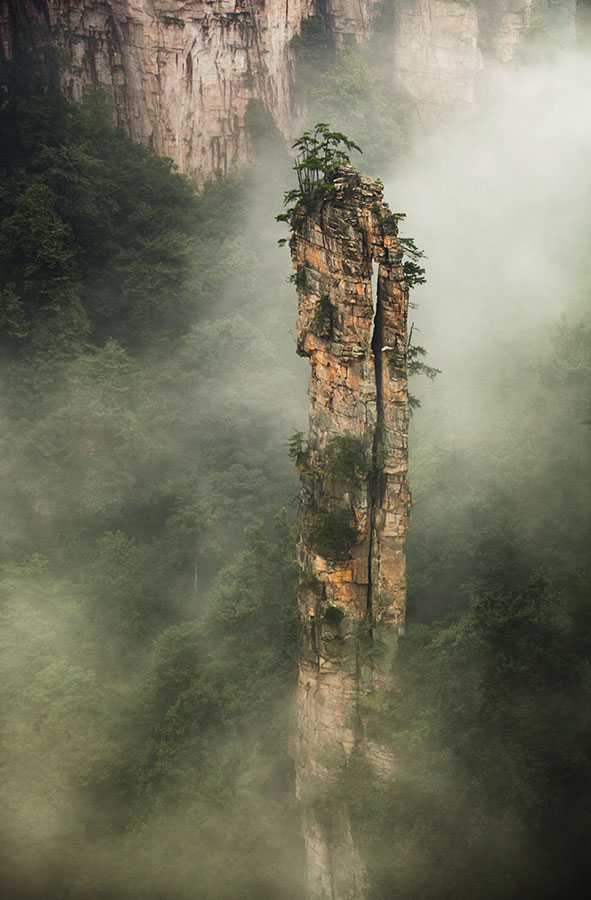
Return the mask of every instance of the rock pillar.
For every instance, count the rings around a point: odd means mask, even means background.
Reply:
[[[309,900],[356,900],[367,895],[364,868],[339,783],[353,754],[361,754],[377,775],[391,772],[392,762],[386,749],[373,743],[366,733],[361,700],[374,687],[388,683],[393,648],[404,623],[406,591],[403,545],[409,521],[410,498],[407,483],[407,431],[409,414],[406,371],[408,290],[403,277],[402,249],[397,236],[397,219],[383,202],[382,186],[349,168],[340,169],[331,193],[312,211],[302,210],[290,243],[298,295],[298,352],[311,363],[309,436],[297,457],[301,481],[298,552],[300,570],[299,609],[301,632],[296,735],[294,749],[298,794],[303,805]]]

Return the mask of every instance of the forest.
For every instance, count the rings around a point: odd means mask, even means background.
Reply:
[[[105,93],[89,88],[80,104],[70,103],[40,69],[34,46],[0,66],[0,373],[1,389],[0,696],[1,721],[0,848],[4,897],[27,900],[304,900],[303,843],[289,747],[297,653],[295,526],[299,479],[289,452],[290,437],[306,426],[308,366],[296,357],[294,291],[287,251],[276,246],[286,229],[274,219],[294,178],[288,146],[261,104],[251,101],[246,118],[257,160],[240,176],[211,182],[201,193],[170,162],[124,137]],[[563,77],[573,108],[558,123],[494,113],[461,132],[472,152],[491,140],[500,174],[475,173],[484,193],[471,197],[459,138],[417,150],[407,95],[382,77],[380,29],[371,47],[336,49],[320,21],[311,18],[294,44],[299,89],[307,95],[308,122],[332,122],[365,151],[352,159],[356,168],[383,178],[394,209],[408,214],[408,228],[426,250],[426,283],[412,290],[413,317],[434,381],[414,370],[410,455],[412,525],[406,545],[409,597],[407,628],[396,656],[394,687],[366,699],[373,729],[399,760],[395,780],[379,785],[353,756],[337,781],[368,870],[372,900],[546,900],[579,897],[591,874],[591,832],[590,379],[591,345],[587,131],[583,129],[587,64],[539,59],[539,34],[526,65],[554,113],[564,107],[547,85]],[[519,194],[520,168],[511,169],[501,149],[511,127],[534,131],[540,156],[526,161],[532,193]],[[486,209],[488,255],[478,256],[472,217],[479,202]],[[550,174],[552,215],[533,195]],[[510,198],[497,216],[492,199],[502,182]],[[552,128],[564,137],[551,144],[549,174],[543,147]],[[449,189],[433,188],[436,165],[447,176]],[[503,253],[505,271],[487,267]]]

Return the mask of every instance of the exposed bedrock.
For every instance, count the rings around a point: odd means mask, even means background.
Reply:
[[[497,69],[512,65],[517,61],[521,42],[530,24],[532,0],[490,0],[472,3],[461,0],[402,0],[394,5],[394,40],[392,50],[392,63],[395,77],[413,99],[419,123],[428,128],[460,111],[469,110],[476,101],[479,85],[495,74]]]
[[[287,138],[299,129],[299,112],[293,101],[294,56],[290,40],[301,31],[303,20],[315,13],[322,17],[339,46],[368,41],[377,20],[381,29],[389,30],[390,68],[385,74],[401,84],[414,102],[418,120],[427,126],[472,103],[482,67],[511,64],[529,22],[531,0],[494,0],[472,3],[461,0],[398,0],[387,17],[381,0],[232,0],[17,0],[0,2],[0,26],[3,51],[10,56],[16,35],[43,23],[71,61],[62,74],[63,88],[72,99],[80,99],[85,85],[98,82],[113,96],[118,119],[129,136],[171,159],[200,186],[210,178],[239,171],[251,159],[253,150],[244,117],[250,99],[260,100]]]
[[[371,740],[366,731],[362,701],[374,687],[388,684],[396,639],[404,624],[406,591],[403,545],[409,522],[410,498],[407,483],[407,431],[409,415],[406,372],[408,291],[404,279],[395,218],[383,201],[381,185],[349,169],[341,169],[330,198],[303,216],[290,243],[298,293],[298,350],[311,364],[309,435],[297,461],[301,480],[298,551],[300,571],[299,606],[301,637],[298,694],[298,719],[294,742],[298,793],[303,805],[309,897],[341,900],[366,896],[365,875],[345,804],[334,789],[353,754],[361,754],[378,776],[391,774],[393,762],[388,751]]]
[[[86,83],[100,83],[112,94],[120,122],[130,138],[153,147],[161,155],[168,156],[200,186],[209,178],[238,171],[252,155],[244,118],[249,99],[261,99],[281,129],[287,130],[292,110],[290,96],[292,76],[289,41],[299,31],[302,19],[311,14],[311,0],[166,0],[113,0],[104,3],[93,0],[12,0],[16,13],[4,12],[3,43],[10,53],[10,30],[41,19],[48,21],[58,42],[65,47],[73,62],[63,76],[63,86],[70,98],[79,99]]]

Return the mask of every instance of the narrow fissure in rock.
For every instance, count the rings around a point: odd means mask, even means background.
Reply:
[[[372,278],[371,282],[374,313],[372,325],[371,348],[374,363],[376,391],[376,421],[371,444],[371,466],[368,479],[368,503],[370,528],[369,533],[369,546],[368,557],[370,561],[373,556],[373,538],[375,527],[375,511],[377,492],[377,482],[379,467],[380,408],[379,389],[379,384],[381,364],[381,350],[380,336],[381,328],[380,315],[381,311],[378,287],[379,269],[378,265],[372,258]],[[369,564],[368,573],[367,608],[368,626],[370,633],[370,639],[374,639],[371,630],[372,592],[372,568]]]
[[[338,173],[329,196],[311,211],[302,206],[291,244],[298,294],[298,352],[311,362],[308,451],[298,462],[301,484],[298,533],[300,648],[296,726],[293,747],[296,769],[296,789],[302,805],[309,900],[361,900],[367,896],[368,880],[342,785],[353,760],[359,756],[377,779],[393,775],[392,754],[372,736],[364,702],[370,692],[390,684],[392,654],[404,620],[406,587],[403,547],[408,523],[410,501],[407,484],[408,403],[406,377],[407,289],[404,280],[395,218],[384,203],[381,185],[344,166]],[[371,283],[374,263],[378,268],[375,302]]]

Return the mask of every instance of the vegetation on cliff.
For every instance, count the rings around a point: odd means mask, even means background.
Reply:
[[[361,148],[344,134],[340,132],[331,131],[328,123],[317,123],[312,131],[306,131],[291,145],[295,152],[295,163],[293,168],[297,175],[298,187],[285,192],[284,199],[285,212],[276,216],[277,221],[286,222],[293,232],[308,214],[318,207],[331,196],[333,183],[341,167],[350,165],[349,153],[353,150],[362,153]],[[323,297],[320,302],[319,317],[319,326],[324,327],[329,314],[330,303],[327,297]],[[286,244],[286,239],[279,239],[280,245]]]
[[[384,75],[389,65],[388,29],[383,27],[385,23],[391,24],[393,5],[385,3],[379,13],[374,32],[367,47],[351,41],[343,49],[337,49],[333,35],[318,15],[303,21],[301,33],[291,40],[296,59],[296,92],[305,106],[307,122],[325,121],[338,122],[343,130],[365,148],[364,167],[370,175],[382,175],[393,159],[404,155],[409,145],[412,102],[400,87]]]

